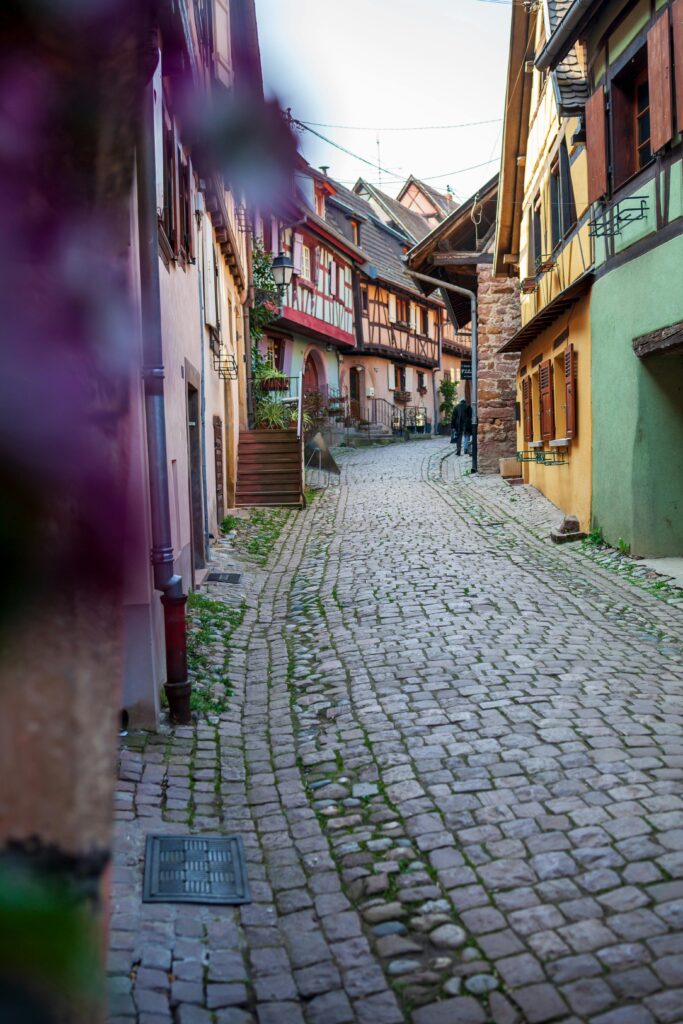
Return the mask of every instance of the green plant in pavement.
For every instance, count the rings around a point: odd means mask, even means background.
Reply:
[[[187,657],[188,673],[193,683],[191,706],[196,712],[219,714],[227,709],[227,697],[232,693],[227,671],[229,663],[229,640],[244,618],[245,604],[235,607],[193,591],[188,597],[187,608]],[[213,656],[217,647],[223,650],[222,664]]]
[[[236,530],[242,525],[242,519],[230,514],[224,517],[219,526],[220,531],[224,534],[230,533],[231,531]]]
[[[290,510],[278,508],[272,509],[256,509],[252,511],[249,519],[250,535],[244,546],[244,550],[250,555],[261,565],[265,565],[271,552],[277,541],[285,524],[290,516]]]

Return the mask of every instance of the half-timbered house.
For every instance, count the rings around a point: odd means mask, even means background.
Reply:
[[[683,160],[683,0],[602,0],[589,4],[559,0],[548,0],[543,7],[544,26],[535,32],[535,77],[564,79],[573,54],[582,54],[586,71],[574,136],[566,137],[572,170],[574,145],[585,139],[583,182],[576,192],[577,231],[590,237],[594,275],[590,296],[590,351],[578,353],[578,402],[586,388],[586,362],[590,359],[591,415],[578,418],[578,436],[592,426],[591,524],[613,545],[627,546],[638,555],[682,555],[683,543],[683,291],[679,285],[683,263],[683,210],[681,187]],[[560,367],[560,394],[571,398]],[[547,435],[551,425],[547,420],[539,428]],[[575,437],[567,449],[573,459]],[[559,260],[553,278],[562,270]],[[555,437],[562,436],[555,422]]]
[[[517,421],[517,452],[523,479],[535,486],[566,513],[577,516],[583,530],[589,527],[591,500],[591,342],[589,320],[592,255],[586,185],[586,157],[581,117],[587,93],[584,59],[580,48],[568,53],[562,66],[549,75],[528,68],[531,58],[540,51],[559,18],[558,3],[551,0],[532,12],[522,8],[513,11],[495,261],[495,271],[501,278],[520,279],[521,328],[503,345],[503,352],[519,354],[516,385]]]
[[[498,180],[496,175],[411,249],[408,259],[410,269],[435,281],[442,280],[473,293],[477,304],[478,348],[478,432],[479,438],[478,469],[485,472],[499,472],[499,459],[515,454],[514,426],[514,358],[497,353],[501,343],[514,332],[519,316],[516,288],[508,282],[496,282],[492,273],[492,252],[495,227]],[[472,312],[470,298],[444,289],[452,319],[459,331],[471,332]],[[444,370],[448,372],[448,350],[451,341],[445,340]],[[429,295],[437,285],[424,281],[422,286]],[[467,381],[461,381],[460,391],[468,397]]]
[[[341,231],[349,235],[355,231],[365,260],[359,271],[356,292],[356,324],[357,348],[351,360],[346,359],[341,381],[349,396],[351,417],[366,426],[378,425],[393,431],[404,429],[421,433],[433,430],[438,420],[438,375],[444,345],[460,357],[469,353],[469,338],[458,338],[439,296],[426,297],[406,270],[405,259],[414,238],[394,220],[394,227],[378,216],[375,206],[356,192],[334,183],[335,191],[328,201],[329,216]]]

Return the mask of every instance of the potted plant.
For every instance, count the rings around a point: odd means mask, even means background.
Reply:
[[[411,392],[402,390],[394,390],[394,399],[396,403],[403,404],[409,404],[411,397]]]

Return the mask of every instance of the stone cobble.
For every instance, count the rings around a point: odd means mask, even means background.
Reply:
[[[683,1021],[683,699],[680,612],[579,555],[545,539],[559,514],[534,490],[462,473],[468,462],[437,441],[344,454],[341,484],[289,519],[265,569],[218,545],[217,567],[243,570],[244,620],[231,636],[229,709],[186,728],[127,736],[121,753],[112,900],[110,1024],[347,1022],[437,1024],[585,1021],[595,1024]],[[253,901],[242,908],[141,904],[141,868],[147,832],[239,833],[245,841]],[[206,592],[221,599],[226,586],[212,583]]]

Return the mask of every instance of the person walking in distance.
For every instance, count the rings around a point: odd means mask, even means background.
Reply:
[[[460,456],[462,447],[463,437],[465,441],[465,454],[469,453],[471,443],[472,425],[472,410],[464,398],[454,407],[451,422],[452,431],[451,442],[456,444],[456,454]]]

